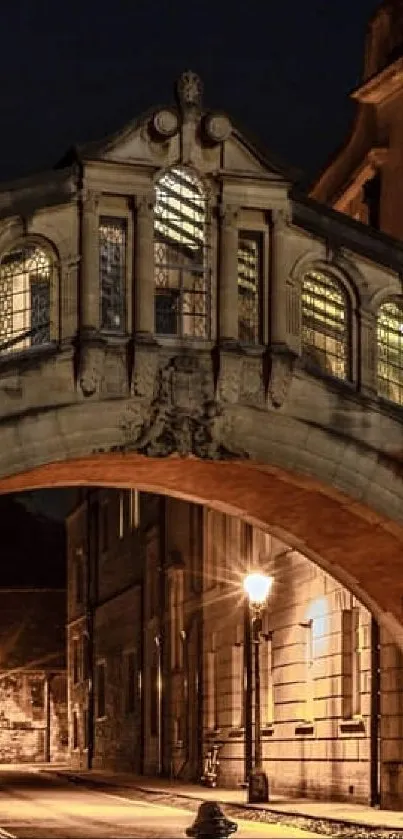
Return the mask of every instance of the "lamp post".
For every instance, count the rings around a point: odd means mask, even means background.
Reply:
[[[249,773],[248,784],[248,801],[252,803],[266,802],[269,800],[268,779],[262,768],[261,725],[260,665],[260,637],[262,621],[262,613],[272,586],[273,578],[267,575],[258,572],[249,574],[245,577],[243,585],[249,602],[249,617],[252,626],[251,639],[252,648],[254,652],[254,685],[255,689],[254,696],[255,701],[254,716],[254,756],[253,767]],[[248,691],[251,696],[251,683],[252,679],[251,666],[247,669]],[[246,733],[252,730],[251,720],[248,720],[245,729]],[[251,704],[248,703],[247,712],[251,715]]]

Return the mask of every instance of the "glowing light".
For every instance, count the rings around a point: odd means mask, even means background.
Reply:
[[[245,577],[243,585],[245,591],[249,599],[252,604],[261,605],[265,602],[270,592],[273,582],[273,578],[270,576],[256,572],[258,573],[251,573]]]

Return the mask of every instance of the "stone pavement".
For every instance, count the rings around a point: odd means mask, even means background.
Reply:
[[[366,835],[378,835],[379,831],[402,831],[403,838],[403,812],[382,810],[365,805],[343,802],[311,800],[304,798],[289,798],[273,795],[268,804],[248,804],[246,789],[210,789],[200,785],[162,778],[135,775],[130,773],[115,773],[105,770],[72,770],[66,767],[53,767],[48,765],[40,766],[40,771],[54,772],[73,781],[114,787],[175,796],[179,798],[202,800],[214,800],[222,804],[251,811],[262,810],[274,815],[278,814],[283,820],[285,816],[316,820],[322,823],[328,821],[334,824],[340,823],[340,827],[365,828]],[[368,829],[373,828],[374,833],[368,834]]]

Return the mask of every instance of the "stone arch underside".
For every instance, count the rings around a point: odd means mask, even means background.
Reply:
[[[192,457],[151,458],[132,453],[107,453],[49,463],[0,479],[0,493],[77,485],[98,486],[135,487],[141,490],[174,496],[210,506],[241,517],[283,539],[286,543],[299,550],[352,591],[391,634],[395,642],[403,649],[403,525],[390,520],[341,492],[311,477],[298,475],[277,467],[246,461],[205,461]]]

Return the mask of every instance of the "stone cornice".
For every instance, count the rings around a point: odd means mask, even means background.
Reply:
[[[352,99],[365,104],[379,105],[391,96],[398,92],[403,86],[403,56],[358,87],[350,95]]]

